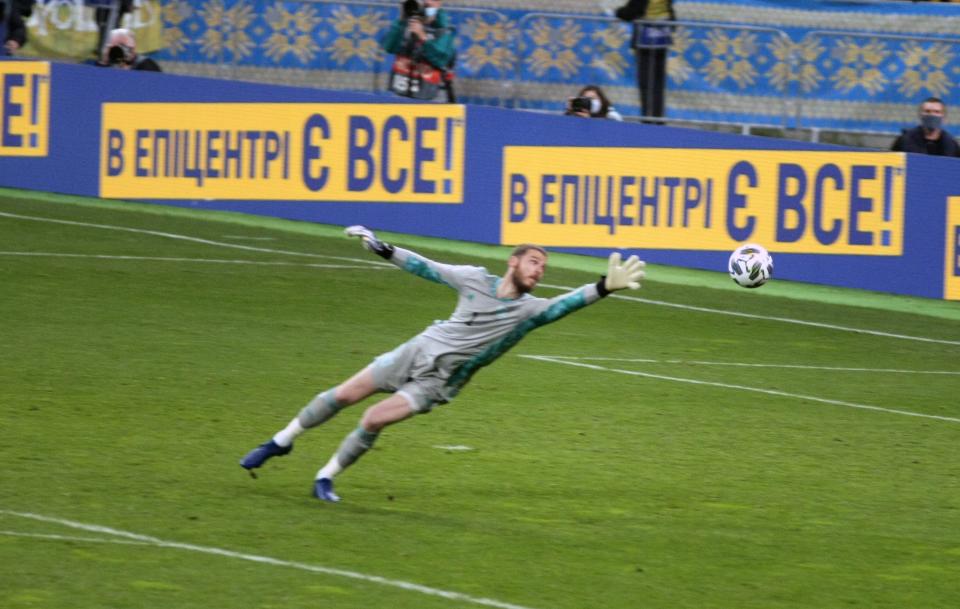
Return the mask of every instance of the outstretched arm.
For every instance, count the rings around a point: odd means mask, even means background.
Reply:
[[[395,249],[393,246],[380,240],[373,231],[361,225],[353,225],[344,229],[344,233],[349,237],[356,237],[360,238],[363,246],[367,249],[388,260],[392,259]]]
[[[587,284],[571,292],[546,300],[541,310],[526,322],[527,327],[523,333],[558,320],[573,312],[593,303],[615,291],[623,289],[639,289],[641,280],[644,276],[645,263],[634,255],[623,261],[619,252],[614,252],[609,256],[607,274],[594,284]]]
[[[541,300],[536,314],[530,319],[534,328],[553,322],[616,291],[624,289],[639,289],[641,281],[645,275],[644,268],[646,264],[634,255],[623,261],[619,252],[613,252],[608,259],[607,273],[596,283],[584,285],[570,292],[545,300]]]
[[[498,340],[490,344],[480,353],[468,360],[453,373],[446,383],[447,386],[458,387],[463,386],[477,370],[491,363],[519,342],[531,331],[560,319],[571,313],[597,301],[612,292],[622,289],[638,289],[640,280],[644,277],[644,263],[633,255],[623,262],[619,253],[615,252],[609,256],[607,274],[596,283],[587,284],[574,290],[550,299],[536,299],[531,317],[520,323]]]
[[[456,288],[465,280],[465,276],[478,267],[473,267],[438,263],[412,251],[394,246],[379,239],[373,231],[360,225],[356,225],[345,228],[345,235],[360,238],[365,248],[390,261],[398,267],[419,277],[438,283]]]

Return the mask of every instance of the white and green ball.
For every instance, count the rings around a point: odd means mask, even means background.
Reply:
[[[773,258],[764,247],[753,243],[748,243],[740,246],[732,252],[729,259],[728,268],[729,273],[734,282],[743,287],[750,288],[756,288],[767,282],[773,275]]]

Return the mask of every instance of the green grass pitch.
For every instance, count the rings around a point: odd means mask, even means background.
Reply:
[[[960,305],[774,282],[758,290],[738,289],[722,274],[652,267],[641,291],[608,299],[538,331],[474,379],[455,402],[385,431],[374,450],[337,480],[343,504],[321,504],[308,497],[312,478],[362,413],[363,403],[300,438],[292,455],[269,462],[254,481],[236,461],[287,422],[307,400],[453,310],[452,291],[383,265],[335,228],[228,214],[4,191],[0,195],[0,607],[7,609],[361,609],[464,609],[478,607],[509,609],[943,609],[960,605]],[[392,235],[390,240],[442,261],[482,264],[499,275],[507,249]],[[593,280],[605,269],[603,260],[554,255],[544,284],[574,287]]]

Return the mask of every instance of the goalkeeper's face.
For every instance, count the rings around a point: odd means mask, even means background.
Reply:
[[[537,285],[542,278],[546,270],[547,258],[546,254],[535,249],[531,249],[518,256],[512,256],[510,260],[513,271],[512,277],[514,285],[519,293],[527,293],[532,291]]]

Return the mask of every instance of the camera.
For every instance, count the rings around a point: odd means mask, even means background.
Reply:
[[[113,46],[109,47],[107,57],[109,66],[126,65],[132,64],[134,57],[134,53],[133,49],[124,45],[117,44]]]
[[[424,3],[420,0],[404,0],[401,9],[402,14],[405,19],[409,19],[413,17],[425,17],[425,8]]]
[[[592,98],[588,97],[577,97],[570,100],[570,106],[571,112],[579,112],[583,111],[592,114]]]

